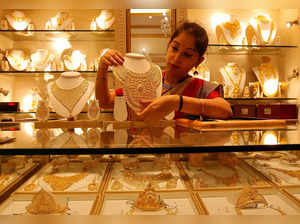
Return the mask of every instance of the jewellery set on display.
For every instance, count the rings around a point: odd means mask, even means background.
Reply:
[[[272,44],[275,38],[277,31],[277,29],[275,23],[270,17],[269,15],[265,14],[259,14],[255,16],[256,17],[250,19],[249,24],[246,29],[246,34],[248,45],[267,45]]]
[[[246,186],[243,190],[238,199],[236,204],[236,208],[239,213],[241,209],[254,209],[269,208],[274,210],[278,212],[282,215],[286,215],[287,214],[280,209],[281,208],[276,208],[272,205],[269,205],[267,201],[264,197],[263,195],[259,194],[257,190],[250,187],[251,186]]]
[[[176,206],[172,207],[165,203],[155,191],[155,190],[151,183],[148,183],[146,187],[143,192],[139,193],[138,198],[134,201],[128,201],[128,202],[131,206],[130,210],[126,213],[129,215],[134,215],[134,214],[137,210],[146,211],[157,211],[164,210],[166,211],[168,215],[174,215],[178,212]]]
[[[54,109],[57,113],[63,117],[68,118],[74,117],[80,113],[86,104],[91,95],[94,88],[94,83],[87,80],[81,77],[80,73],[76,72],[63,72],[57,80],[48,84],[49,99]]]
[[[232,63],[228,63],[227,65],[220,69],[221,74],[222,74],[227,86],[232,90],[227,94],[232,97],[240,97],[243,91],[246,79],[246,76],[245,71],[236,64],[231,62]]]
[[[34,29],[33,24],[30,24],[31,21],[23,12],[14,10],[16,11],[12,11],[12,12],[5,15],[5,18],[8,22],[8,24],[3,20],[1,23],[1,29],[3,30],[7,30],[9,29],[8,25],[9,24],[10,27],[15,30],[21,30],[19,31],[26,30],[32,30]]]
[[[258,67],[254,67],[253,70],[259,81],[262,89],[265,96],[269,97],[273,97],[277,95],[278,91],[279,83],[279,76],[276,70],[272,64],[270,62],[271,59],[267,57],[263,57],[262,59],[263,61]]]
[[[244,37],[243,33],[244,35],[243,29],[238,19],[234,18],[231,16],[232,17],[230,21],[226,22],[224,22],[216,26],[216,34],[218,41],[220,44],[233,45],[242,45],[243,43]]]
[[[86,173],[80,173],[70,176],[59,176],[52,174],[44,176],[43,179],[47,184],[49,184],[54,191],[64,191],[70,187],[70,186],[84,178],[88,176],[88,174]]]
[[[27,206],[26,207],[26,211],[30,214],[38,215],[45,214],[61,214],[65,213],[67,209],[67,205],[62,203],[59,203],[51,193],[42,189],[37,193],[35,194],[33,198],[31,203]]]
[[[125,56],[125,61],[123,66],[118,66],[112,68],[113,73],[123,85],[124,96],[128,105],[133,111],[138,112],[143,109],[139,102],[142,99],[147,100],[151,100],[160,96],[161,92],[161,71],[158,66],[147,61],[144,55],[131,53],[127,53]],[[142,66],[138,63],[141,62]],[[139,72],[138,67],[140,70]]]

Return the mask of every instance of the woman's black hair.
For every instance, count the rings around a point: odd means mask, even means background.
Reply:
[[[202,57],[206,51],[208,44],[208,36],[206,31],[203,27],[196,23],[192,22],[184,22],[178,27],[172,35],[170,40],[169,43],[170,44],[173,40],[173,39],[177,37],[180,33],[185,32],[195,37],[195,48],[199,55],[199,57]]]

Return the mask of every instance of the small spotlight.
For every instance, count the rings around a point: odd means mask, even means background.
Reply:
[[[292,21],[288,21],[286,24],[287,28],[290,28],[294,25],[299,25],[299,19]]]

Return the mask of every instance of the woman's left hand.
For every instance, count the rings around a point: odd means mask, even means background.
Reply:
[[[156,99],[152,100],[141,100],[140,103],[145,106],[144,110],[137,114],[139,118],[140,119],[146,121],[157,121],[161,120],[167,115],[173,111],[177,110],[178,108],[179,100],[179,96],[177,95],[169,95],[167,96],[162,96]]]

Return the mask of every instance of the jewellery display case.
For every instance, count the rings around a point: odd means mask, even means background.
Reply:
[[[287,82],[291,68],[295,68],[294,59],[289,62],[288,57],[298,51],[296,43],[289,42],[282,25],[277,27],[281,36],[276,36],[273,44],[233,43],[219,43],[207,20],[216,11],[185,9],[173,9],[167,14],[170,24],[166,20],[149,28],[141,24],[135,24],[128,21],[128,9],[113,10],[114,24],[111,28],[101,30],[96,19],[102,10],[68,10],[74,20],[66,30],[51,23],[51,17],[62,17],[58,10],[22,10],[25,15],[31,18],[34,27],[29,26],[27,30],[0,30],[0,49],[30,49],[42,57],[48,52],[37,49],[51,49],[50,44],[54,37],[66,37],[74,49],[79,49],[81,53],[64,52],[66,57],[56,57],[56,69],[42,70],[44,63],[39,64],[41,70],[29,68],[26,71],[5,59],[1,65],[0,78],[0,88],[10,89],[11,95],[0,95],[0,100],[8,102],[16,101],[20,103],[20,108],[15,113],[1,114],[1,118],[14,120],[16,122],[0,122],[0,138],[4,140],[0,146],[1,171],[0,182],[0,214],[5,215],[56,214],[75,215],[87,214],[96,215],[267,215],[292,215],[300,213],[299,167],[300,159],[298,151],[300,144],[299,126],[295,120],[271,125],[226,127],[222,121],[214,121],[200,127],[189,126],[182,127],[178,121],[170,121],[153,123],[122,121],[115,121],[109,112],[110,120],[103,119],[105,112],[95,117],[85,109],[73,123],[66,122],[57,127],[55,122],[43,120],[36,122],[36,118],[43,117],[38,95],[50,80],[56,80],[63,71],[76,70],[86,79],[93,82],[96,76],[95,61],[103,48],[115,48],[124,53],[128,51],[129,35],[128,30],[131,26],[136,43],[138,38],[153,38],[152,34],[139,33],[139,29],[159,29],[159,34],[155,36],[162,38],[183,19],[199,21],[207,29],[211,40],[209,46],[203,71],[209,71],[210,81],[223,82],[219,68],[230,62],[236,62],[246,70],[246,85],[249,89],[249,95],[241,94],[235,85],[237,95],[226,97],[232,105],[243,106],[236,116],[257,117],[257,104],[286,104],[291,101],[295,105],[297,95],[279,95],[268,97],[254,92],[261,88],[251,68],[259,65],[261,56],[269,56],[280,72],[278,81]],[[163,53],[143,52],[163,68]],[[272,10],[268,12],[279,22],[279,18],[287,13],[283,10]],[[244,11],[235,13],[246,21],[255,14]],[[72,54],[87,59],[78,63],[72,60]],[[49,120],[58,118],[55,112],[50,111]],[[0,15],[5,16],[14,10],[2,10]],[[117,84],[111,79],[109,88],[114,88]],[[130,42],[132,49],[139,49],[134,43]],[[87,116],[91,116],[90,121],[81,121]],[[159,13],[159,21],[164,17]],[[22,54],[16,50],[15,55]],[[152,16],[146,13],[145,18]],[[52,30],[51,25],[57,28]],[[60,61],[65,63],[62,67]]]

